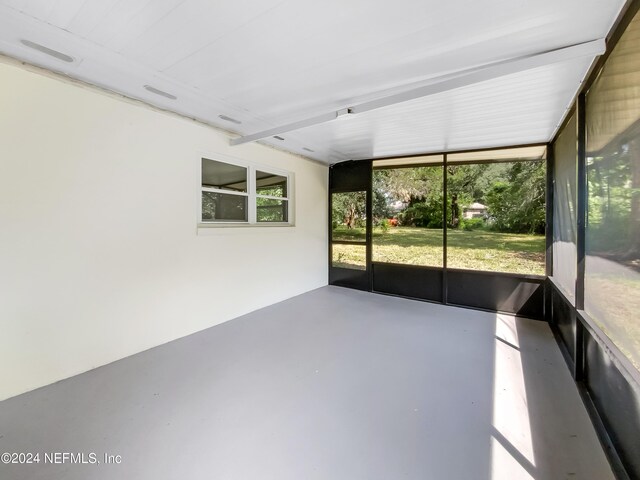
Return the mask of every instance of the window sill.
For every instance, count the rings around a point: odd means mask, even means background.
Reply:
[[[230,223],[197,223],[197,235],[212,235],[223,232],[228,233],[243,231],[253,231],[256,229],[267,231],[282,231],[288,227],[295,227],[295,224],[291,223],[262,223],[258,224],[238,223],[228,222]]]
[[[235,222],[213,222],[209,223],[198,223],[198,229],[203,228],[239,228],[262,227],[293,227],[296,225],[292,223],[278,222],[247,223]]]

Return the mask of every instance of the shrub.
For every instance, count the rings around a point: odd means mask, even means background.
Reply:
[[[419,227],[438,228],[442,228],[442,198],[434,198],[427,202],[423,202],[415,203],[402,212],[399,219],[402,225],[407,225]]]
[[[460,228],[465,231],[472,231],[484,228],[485,226],[485,221],[481,218],[473,218],[469,219],[460,219]]]

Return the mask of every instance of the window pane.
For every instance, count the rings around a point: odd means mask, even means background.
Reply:
[[[640,15],[636,14],[609,57],[601,73],[587,94],[586,116],[587,126],[587,151],[588,213],[586,233],[585,289],[585,310],[630,360],[640,370],[640,247],[640,88],[640,44],[637,40],[640,34]]]
[[[545,275],[545,162],[525,162],[489,163],[451,166],[447,166],[447,222],[449,226],[447,236],[447,265],[452,268],[540,275]]]
[[[422,166],[407,168],[385,169],[374,169],[373,174],[373,261],[391,263],[443,267],[443,166]]]
[[[366,270],[366,246],[361,245],[332,244],[332,266],[335,267],[346,268],[360,270]]]
[[[260,222],[288,222],[288,204],[287,200],[279,200],[256,197],[257,221]]]
[[[237,195],[208,192],[202,192],[202,222],[221,221],[247,221],[247,197],[242,195]]]
[[[576,245],[577,231],[577,192],[576,188],[577,176],[577,128],[575,115],[573,115],[558,137],[554,146],[555,164],[554,168],[555,180],[554,184],[553,241],[553,278],[569,299],[573,301],[577,271],[577,249]]]
[[[287,197],[287,177],[260,171],[256,171],[256,193],[259,195],[282,197]]]
[[[247,168],[207,159],[202,158],[202,186],[205,187],[242,192],[247,192]]]
[[[362,242],[366,242],[366,192],[361,191],[357,192],[337,193],[332,194],[332,240],[355,241]]]

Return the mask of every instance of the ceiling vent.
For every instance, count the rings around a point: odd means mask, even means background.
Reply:
[[[39,44],[25,39],[19,40],[23,45],[55,58],[61,60],[65,62],[70,63],[74,62],[74,58],[70,56],[58,51]]]
[[[152,86],[148,85],[144,85],[144,88],[148,91],[155,94],[172,100],[176,100],[178,98],[177,97],[171,94],[158,89]]]
[[[236,124],[240,125],[242,122],[231,117],[224,115],[218,115],[219,118],[226,121]]]

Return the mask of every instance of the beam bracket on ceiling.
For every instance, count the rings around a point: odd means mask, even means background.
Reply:
[[[536,68],[578,58],[593,57],[604,54],[607,45],[603,38],[587,42],[526,56],[514,58],[445,76],[431,79],[428,84],[399,93],[385,96],[377,99],[335,111],[294,122],[252,134],[232,139],[230,145],[239,145],[263,139],[288,132],[328,122],[340,117],[361,113],[433,95],[440,93]]]

